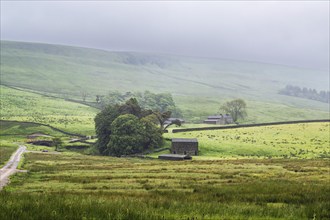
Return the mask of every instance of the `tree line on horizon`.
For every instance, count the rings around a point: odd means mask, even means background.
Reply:
[[[313,100],[314,100],[326,103],[330,103],[330,92],[322,90],[318,92],[316,89],[313,89],[304,87],[302,88],[298,86],[288,85],[287,86],[279,91],[279,94],[297,97]]]

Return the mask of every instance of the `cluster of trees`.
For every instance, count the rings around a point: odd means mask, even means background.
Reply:
[[[308,99],[315,100],[322,102],[329,103],[330,99],[330,92],[328,91],[321,91],[319,92],[314,89],[308,88],[301,88],[297,86],[287,85],[284,89],[280,90],[279,93],[280,94],[291,96],[299,97]]]
[[[123,104],[109,105],[105,106],[101,112],[96,115],[95,120],[96,133],[98,138],[96,145],[100,153],[103,155],[119,156],[124,155],[137,154],[161,146],[163,142],[163,138],[162,137],[164,121],[171,116],[171,112],[167,111],[162,113],[158,111],[146,110],[140,106],[136,98],[131,98]]]
[[[163,112],[170,111],[173,117],[182,117],[182,113],[180,109],[176,107],[175,103],[171,94],[169,93],[162,93],[156,94],[149,91],[132,93],[132,92],[121,93],[117,91],[113,92],[110,92],[105,96],[96,95],[96,101],[102,109],[106,106],[111,105],[121,105],[125,103],[125,101],[131,98],[135,98],[138,102],[141,108],[148,109],[155,111]]]
[[[224,112],[227,114],[231,115],[231,118],[232,116],[234,122],[236,122],[240,119],[244,119],[247,115],[246,108],[247,106],[244,100],[242,99],[237,99],[230,101],[226,102],[221,106],[219,110],[222,112]]]

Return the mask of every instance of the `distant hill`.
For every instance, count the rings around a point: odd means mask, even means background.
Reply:
[[[250,101],[250,105],[260,106],[255,110],[262,113],[264,104],[271,110],[285,108],[292,108],[307,109],[308,111],[302,114],[300,119],[314,119],[308,117],[309,112],[314,110],[324,112],[328,112],[328,104],[292,97],[288,97],[278,94],[279,90],[289,84],[321,90],[326,90],[329,86],[329,73],[325,71],[317,71],[269,64],[213,59],[185,57],[157,54],[151,54],[131,52],[112,52],[100,50],[56,45],[5,41],[1,41],[1,84],[8,85],[56,94],[60,96],[74,96],[79,97],[81,93],[88,93],[91,99],[97,94],[105,94],[109,91],[117,90],[121,92],[136,91],[168,92],[172,93],[177,103],[190,118],[197,117],[203,117],[207,114],[215,113],[222,102],[232,98],[242,98]]]

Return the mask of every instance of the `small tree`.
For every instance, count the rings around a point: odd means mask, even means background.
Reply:
[[[101,96],[100,95],[96,95],[96,103],[99,103],[101,100]]]
[[[244,100],[240,99],[238,99],[224,103],[220,108],[220,111],[224,111],[226,113],[231,115],[235,123],[239,119],[244,119],[247,115],[246,108],[246,104]]]
[[[83,102],[85,102],[88,95],[89,94],[85,91],[81,91],[81,94]]]

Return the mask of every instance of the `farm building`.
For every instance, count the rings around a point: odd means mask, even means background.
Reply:
[[[183,119],[177,118],[169,118],[164,122],[165,126],[167,124],[169,124],[177,120],[181,122],[181,124],[185,122]]]
[[[198,142],[196,138],[173,138],[172,140],[171,153],[173,154],[192,155],[198,155]]]
[[[226,115],[219,114],[221,115],[207,116],[209,117],[205,120],[204,121],[205,124],[217,124],[222,125],[229,124],[233,124],[234,122],[232,118],[229,114],[224,114]]]
[[[162,154],[164,155],[159,155],[158,157],[159,159],[168,160],[191,160],[192,158],[191,156],[187,155],[170,154],[169,154]]]

